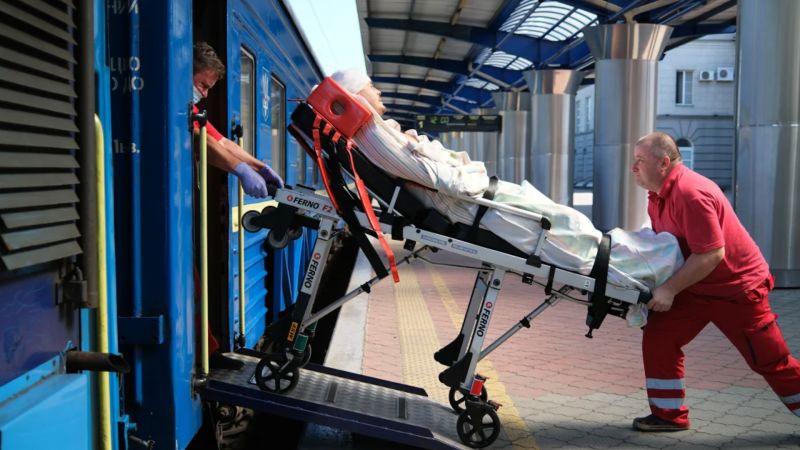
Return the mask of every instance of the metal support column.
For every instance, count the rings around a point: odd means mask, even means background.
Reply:
[[[502,129],[499,134],[498,143],[497,175],[502,179],[510,182],[519,183],[525,178],[527,162],[529,158],[528,150],[528,119],[530,107],[529,102],[529,96],[517,91],[505,91],[501,92],[492,92],[496,108],[502,117]]]
[[[645,190],[637,186],[631,173],[633,146],[640,137],[655,130],[657,87],[657,63],[663,52],[672,31],[672,27],[652,24],[613,24],[591,27],[584,31],[585,40],[596,60],[595,121],[592,219],[597,228],[606,231],[618,226],[627,229],[637,229],[647,222],[647,195]]]
[[[571,70],[535,70],[524,73],[531,95],[530,130],[531,158],[528,165],[526,178],[539,190],[557,203],[572,206],[574,170],[575,104],[575,95],[584,76],[582,72]]]
[[[735,206],[738,217],[757,243],[770,266],[778,287],[800,287],[800,46],[800,29],[797,25],[800,20],[800,3],[795,0],[776,0],[770,1],[740,0],[738,16],[738,81],[736,177],[735,182]]]

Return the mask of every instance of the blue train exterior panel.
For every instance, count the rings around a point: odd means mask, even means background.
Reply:
[[[120,317],[149,317],[164,324],[162,343],[127,346],[123,349],[133,371],[125,377],[126,412],[137,428],[136,436],[154,441],[158,447],[185,448],[199,429],[201,422],[201,404],[192,393],[196,348],[192,233],[194,184],[191,133],[189,129],[189,108],[191,100],[192,56],[192,2],[188,0],[161,2],[123,2],[107,0],[106,4],[110,17],[109,31],[111,72],[110,86],[113,108],[113,135],[108,139],[115,148],[114,170],[117,175],[115,188],[118,253],[117,273],[120,285]]]
[[[58,281],[57,271],[44,271],[0,282],[0,342],[2,342],[0,362],[0,386],[35,368],[63,351],[68,342],[73,342],[76,346],[80,341],[78,314],[68,305],[56,306],[56,285]]]
[[[90,429],[90,421],[91,415],[87,383],[88,377],[84,375],[60,375],[47,378],[32,387],[22,395],[6,401],[0,409],[0,449],[40,449],[83,450],[92,448]]]

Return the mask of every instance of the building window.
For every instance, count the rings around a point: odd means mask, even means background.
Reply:
[[[254,138],[255,134],[254,111],[255,85],[254,81],[255,73],[255,67],[254,56],[243,48],[240,51],[240,65],[241,69],[240,80],[240,104],[241,124],[243,129],[242,144],[242,148],[252,155],[254,155]]]
[[[676,72],[676,94],[675,101],[677,105],[692,105],[692,91],[693,71],[682,70]]]
[[[694,169],[694,150],[693,145],[691,141],[685,138],[680,138],[676,140],[676,144],[681,154],[682,161],[685,166],[690,169]]]
[[[576,121],[575,126],[578,133],[582,132],[582,109],[581,107],[582,103],[580,99],[576,101]]]
[[[285,126],[286,104],[285,85],[273,75],[270,81],[271,130],[271,162],[270,166],[279,173],[282,178],[286,180],[285,155],[285,139],[286,135]]]

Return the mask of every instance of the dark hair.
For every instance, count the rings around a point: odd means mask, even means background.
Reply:
[[[661,132],[654,132],[638,140],[635,145],[647,145],[651,153],[657,158],[663,158],[664,156],[668,156],[671,162],[682,161],[682,156],[678,147],[674,139],[668,134]]]
[[[210,69],[217,73],[218,79],[223,79],[225,72],[225,66],[219,58],[213,48],[205,42],[196,42],[193,48],[193,74],[195,74]]]

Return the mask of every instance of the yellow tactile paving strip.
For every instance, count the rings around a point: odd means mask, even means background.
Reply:
[[[491,399],[503,405],[497,412],[503,426],[503,431],[516,449],[540,449],[510,396],[488,357],[478,363],[477,371],[482,375],[488,378],[485,386]],[[456,330],[460,330],[465,312],[460,310],[444,280],[432,266],[428,270],[435,288],[441,299]],[[489,343],[484,341],[484,345]]]
[[[425,389],[429,397],[440,403],[448,405],[448,388],[438,382],[438,374],[442,368],[431,356],[441,347],[430,316],[417,279],[413,269],[405,266],[400,268],[402,282],[394,285],[394,291],[397,308],[398,327],[403,358],[403,381],[408,384]]]

